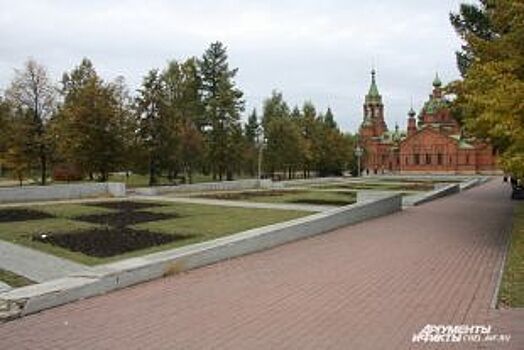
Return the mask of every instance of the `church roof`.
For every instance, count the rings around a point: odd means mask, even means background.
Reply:
[[[449,102],[443,98],[436,98],[432,96],[424,105],[422,111],[421,115],[418,117],[421,118],[424,113],[426,113],[430,115],[433,115],[443,109],[449,108]]]
[[[458,142],[459,148],[466,149],[473,149],[475,148],[468,140],[464,138],[459,134],[457,135],[450,135],[448,136],[454,139]]]
[[[433,83],[433,86],[436,87],[441,87],[442,83],[438,75],[438,73],[436,73]]]
[[[378,90],[375,77],[376,73],[374,69],[372,69],[371,74],[372,78],[370,87],[368,93],[365,98],[366,102],[381,102],[381,96]]]

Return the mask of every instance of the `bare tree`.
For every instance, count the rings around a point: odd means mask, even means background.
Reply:
[[[33,126],[29,132],[31,132],[31,148],[38,159],[40,164],[41,176],[41,183],[45,186],[47,174],[48,151],[48,143],[46,139],[46,125],[52,113],[55,106],[55,88],[51,83],[46,68],[30,58],[25,64],[22,70],[15,69],[15,76],[6,92],[7,99],[23,113],[31,114],[32,118],[32,122]]]

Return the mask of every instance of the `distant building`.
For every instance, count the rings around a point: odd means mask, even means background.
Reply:
[[[371,174],[376,173],[454,173],[458,174],[479,173],[491,173],[496,171],[496,153],[492,146],[474,139],[464,137],[459,124],[450,111],[449,101],[445,99],[442,93],[442,84],[437,74],[433,82],[433,90],[416,119],[416,112],[411,108],[408,113],[408,125],[406,131],[400,131],[397,124],[394,131],[389,131],[384,118],[384,105],[376,83],[376,72],[372,69],[371,76],[371,85],[363,106],[363,120],[359,132],[359,142],[364,149],[363,164],[363,171]]]

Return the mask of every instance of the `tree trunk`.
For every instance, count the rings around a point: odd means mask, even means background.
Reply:
[[[40,156],[41,168],[41,183],[42,185],[46,185],[46,170],[47,161],[45,153],[42,152]]]
[[[191,184],[193,183],[192,178],[192,168],[190,164],[188,167],[187,176],[188,174],[188,183]]]
[[[155,171],[156,171],[153,157],[151,155],[150,159],[149,170],[149,186],[154,186],[156,183]]]

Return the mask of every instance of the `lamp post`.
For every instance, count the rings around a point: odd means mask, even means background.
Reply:
[[[361,158],[363,154],[363,148],[358,145],[357,145],[354,151],[355,155],[357,158],[357,177],[360,177],[361,171]]]
[[[267,142],[267,138],[263,137],[263,130],[261,126],[259,125],[257,129],[257,134],[256,138],[258,146],[258,157],[257,178],[257,184],[260,189],[261,186],[262,167],[263,149],[264,147]]]

